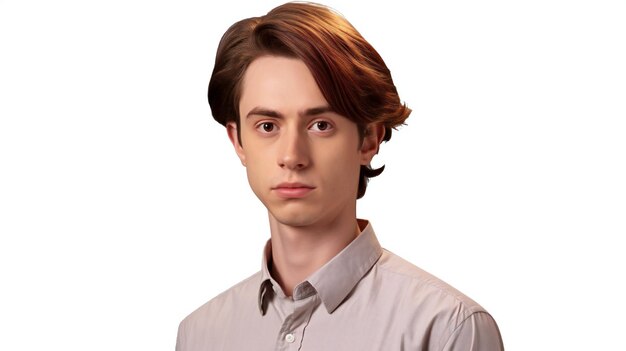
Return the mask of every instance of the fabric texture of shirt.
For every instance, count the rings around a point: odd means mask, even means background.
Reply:
[[[367,224],[361,233],[342,251],[294,289],[292,297],[287,297],[270,274],[268,263],[271,258],[271,245],[269,241],[264,252],[262,270],[209,301],[180,322],[175,351],[238,350],[291,350],[314,351],[339,350],[424,350],[475,350],[488,351],[503,350],[501,336],[494,319],[478,304],[444,282],[381,247],[371,225]]]

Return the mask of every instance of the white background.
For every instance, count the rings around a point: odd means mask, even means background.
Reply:
[[[237,20],[266,13],[279,1],[226,1],[217,5],[207,1],[0,1],[0,350],[173,350],[178,322],[201,304],[259,269],[262,246],[269,235],[265,210],[249,189],[244,173],[221,126],[212,120],[205,95],[218,41],[226,28]],[[382,176],[371,181],[365,198],[359,201],[359,216],[371,219],[383,246],[452,284],[487,308],[498,321],[508,350],[597,350],[622,348],[625,309],[624,265],[626,197],[626,4],[622,1],[489,1],[367,2],[330,1],[326,3],[343,13],[388,62],[402,99],[414,110],[406,125],[383,147],[374,164],[388,166]]]

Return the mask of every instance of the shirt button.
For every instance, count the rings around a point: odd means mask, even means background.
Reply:
[[[286,342],[291,343],[293,343],[295,340],[295,336],[291,333],[287,334],[286,334],[285,338]]]

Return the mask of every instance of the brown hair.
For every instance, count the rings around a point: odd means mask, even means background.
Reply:
[[[234,24],[225,32],[218,46],[214,68],[208,89],[208,99],[214,119],[224,125],[232,121],[236,122],[239,131],[239,103],[244,73],[252,61],[260,56],[269,55],[292,57],[300,59],[307,65],[329,105],[335,112],[348,118],[357,124],[362,139],[367,124],[374,122],[383,124],[385,128],[384,142],[390,140],[392,129],[404,123],[411,111],[407,106],[401,103],[389,70],[378,53],[343,16],[322,5],[311,3],[287,3],[273,9],[265,16],[248,18]],[[379,175],[385,168],[373,169],[368,166],[361,166],[357,199],[365,194],[368,178]]]

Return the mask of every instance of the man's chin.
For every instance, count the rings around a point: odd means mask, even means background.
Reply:
[[[278,223],[285,226],[302,228],[303,227],[311,226],[312,225],[316,222],[309,219],[310,218],[295,217],[295,218],[290,216],[288,217],[282,217],[278,216],[280,217],[274,217]]]
[[[270,216],[275,220],[277,224],[293,227],[305,227],[317,224],[316,217],[307,211],[270,211]]]

